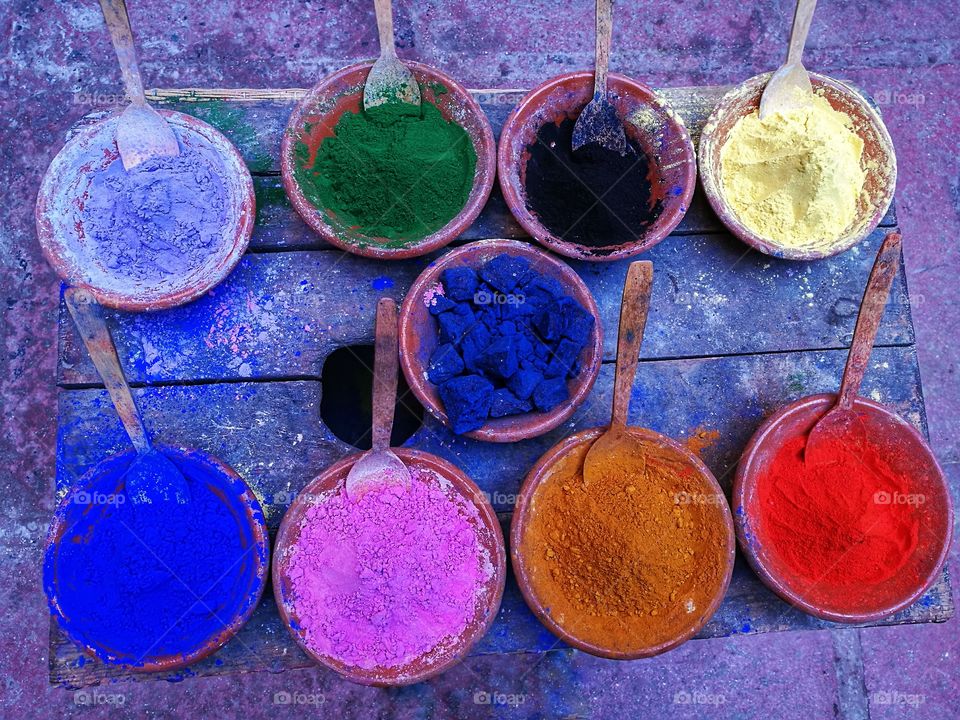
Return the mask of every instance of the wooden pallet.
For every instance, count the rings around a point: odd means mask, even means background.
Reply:
[[[279,138],[300,90],[197,90],[154,91],[154,102],[195,115],[218,127],[237,145],[254,175],[259,210],[250,249],[236,270],[220,287],[186,307],[151,315],[108,314],[121,357],[149,427],[165,442],[199,447],[222,458],[243,475],[261,498],[273,532],[294,494],[321,469],[352,450],[320,422],[321,370],[325,357],[339,346],[372,343],[374,307],[381,294],[399,299],[431,257],[392,263],[358,258],[330,248],[303,224],[285,199],[278,173]],[[655,262],[654,296],[632,402],[631,421],[687,441],[703,458],[727,490],[741,449],[764,417],[796,397],[837,388],[866,279],[883,235],[896,224],[893,209],[866,242],[839,257],[812,263],[777,261],[749,249],[725,231],[699,192],[678,230],[643,257]],[[596,297],[606,330],[605,362],[592,395],[567,424],[540,438],[505,446],[458,439],[429,417],[408,443],[456,463],[489,493],[507,531],[513,501],[526,471],[543,452],[570,431],[608,422],[617,318],[627,263],[573,263]],[[127,446],[127,439],[63,306],[59,326],[57,487],[59,494],[107,453]],[[905,275],[900,270],[862,392],[889,405],[926,433],[926,422]],[[215,656],[167,679],[241,671],[277,671],[311,664],[284,629],[272,599],[267,597],[246,627]],[[739,558],[730,588],[720,609],[699,636],[703,638],[832,626],[792,609],[767,590]],[[472,653],[542,652],[564,646],[532,616],[510,578],[497,622]],[[57,685],[84,686],[110,679],[149,678],[84,657],[53,623],[51,631],[50,678]],[[725,87],[663,89],[696,140],[706,118]],[[879,624],[943,622],[954,614],[947,574],[916,605]],[[482,238],[525,237],[496,190],[482,215],[457,243]],[[497,133],[523,90],[474,90]]]

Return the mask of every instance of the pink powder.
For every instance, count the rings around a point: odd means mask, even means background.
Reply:
[[[492,561],[478,536],[479,512],[444,479],[423,467],[412,467],[410,488],[392,485],[368,492],[357,500],[349,499],[343,489],[307,509],[288,567],[295,612],[308,646],[318,653],[365,670],[400,667],[424,656],[438,660],[475,616],[482,589],[493,573]]]

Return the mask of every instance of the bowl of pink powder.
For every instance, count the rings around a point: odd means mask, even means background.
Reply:
[[[124,170],[116,144],[117,112],[75,134],[53,160],[44,177],[37,199],[36,219],[39,241],[49,263],[69,285],[88,288],[101,304],[129,311],[150,311],[182,305],[206,293],[226,277],[244,254],[254,226],[255,202],[251,175],[238,151],[220,131],[190,115],[161,110],[177,137],[180,151],[176,157],[154,157],[129,170]]]
[[[310,657],[356,683],[390,686],[413,684],[443,672],[459,662],[492,625],[498,611],[505,582],[505,545],[493,507],[475,484],[455,466],[432,455],[403,447],[394,450],[411,471],[410,486],[390,484],[351,499],[344,490],[347,473],[361,455],[344,458],[309,483],[286,511],[277,536],[273,568],[274,593],[281,615],[294,638]]]

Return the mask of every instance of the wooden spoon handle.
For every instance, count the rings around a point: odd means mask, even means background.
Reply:
[[[128,97],[132,103],[139,105],[145,105],[146,101],[142,79],[138,67],[134,41],[127,11],[124,0],[99,0],[106,24],[109,30],[114,48],[118,58],[122,76]]]
[[[596,47],[595,70],[595,97],[604,97],[606,94],[610,49],[612,37],[612,0],[596,0]]]
[[[653,280],[653,264],[648,261],[636,261],[629,266],[623,293],[620,317],[611,427],[624,427],[627,423],[630,397],[638,363],[639,354],[650,304],[650,299]]]
[[[389,449],[395,411],[398,380],[398,314],[396,302],[389,298],[381,298],[378,303],[376,313],[374,370],[372,408],[372,450],[376,452]]]
[[[802,56],[810,28],[817,0],[798,0],[793,21],[786,64],[801,64]]]
[[[151,447],[148,435],[124,375],[120,361],[101,308],[89,291],[79,288],[67,288],[64,293],[66,305],[78,329],[91,358],[99,373],[130,439],[139,454],[145,452]]]
[[[393,58],[397,57],[395,45],[395,41],[392,10],[392,0],[374,0],[375,4],[375,12],[379,36],[380,50],[380,57]]]
[[[837,406],[847,410],[851,409],[862,382],[880,323],[884,314],[891,285],[899,267],[901,251],[901,235],[897,233],[889,233],[886,237],[881,247],[870,275],[857,318],[851,347],[845,367]]]

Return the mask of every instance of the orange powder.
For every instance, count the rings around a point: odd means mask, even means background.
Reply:
[[[534,495],[519,548],[532,591],[560,627],[587,643],[620,653],[664,643],[705,622],[713,599],[725,588],[724,562],[734,540],[724,521],[726,498],[691,467],[680,452],[631,437],[599,476],[586,487],[582,476],[583,459],[591,443],[579,445],[553,465]]]

